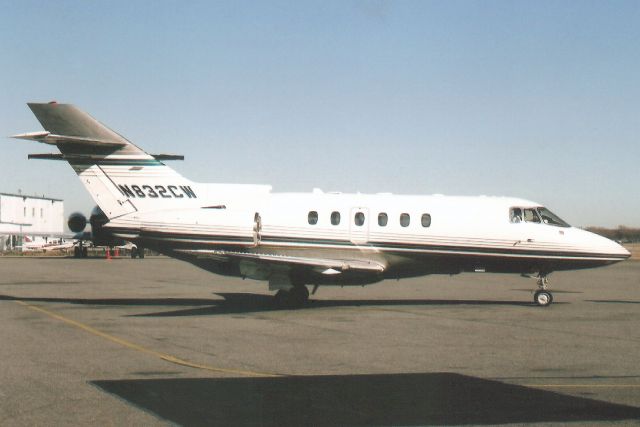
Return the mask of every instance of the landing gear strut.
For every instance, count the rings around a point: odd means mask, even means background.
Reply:
[[[281,307],[294,308],[298,308],[304,306],[308,301],[309,295],[309,291],[305,285],[299,285],[295,286],[289,290],[280,289],[276,294],[274,298],[277,306]]]
[[[131,258],[134,259],[138,257],[138,258],[143,259],[144,257],[144,248],[142,247],[132,246],[131,251]]]
[[[534,295],[534,302],[541,307],[545,307],[550,305],[553,301],[553,297],[552,293],[548,289],[548,278],[546,274],[539,273],[537,280],[538,288]]]
[[[81,241],[78,245],[74,247],[74,258],[85,258],[88,256],[88,252],[87,247],[85,247]]]

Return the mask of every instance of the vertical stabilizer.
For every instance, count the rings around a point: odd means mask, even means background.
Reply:
[[[28,105],[46,131],[19,135],[14,137],[32,140],[57,146],[65,160],[71,165],[90,194],[109,219],[137,211],[151,211],[165,209],[177,209],[197,206],[201,195],[199,186],[185,178],[171,168],[133,144],[125,138],[102,124],[88,114],[69,104],[53,103],[29,103]]]

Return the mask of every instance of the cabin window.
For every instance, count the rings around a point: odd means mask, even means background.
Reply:
[[[318,215],[317,211],[310,211],[308,214],[308,222],[310,225],[314,225],[317,224],[318,220]]]
[[[27,215],[27,209],[25,206],[23,209],[23,216],[26,217]]]
[[[520,223],[522,220],[522,209],[520,208],[511,208],[510,210],[510,214],[509,218],[511,223]]]
[[[41,208],[40,211],[40,217],[43,218],[43,208]]]
[[[423,227],[430,227],[431,223],[431,215],[427,213],[423,213],[421,217],[421,223]]]
[[[35,208],[32,208],[32,217],[35,217]]]
[[[535,209],[531,208],[527,208],[529,209],[524,209],[524,220],[527,222],[540,223],[541,221],[539,216]]]
[[[405,227],[409,226],[410,222],[410,215],[407,213],[402,213],[400,216],[400,225],[403,227]]]
[[[356,226],[361,226],[364,224],[365,220],[365,216],[363,212],[357,212],[354,217],[354,221]]]
[[[340,213],[337,211],[335,211],[331,213],[331,217],[330,217],[332,226],[333,225],[339,225],[341,217]]]
[[[379,213],[378,218],[378,225],[382,227],[386,226],[388,222],[388,215],[385,213]]]

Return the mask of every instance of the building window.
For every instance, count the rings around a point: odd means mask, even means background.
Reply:
[[[407,213],[402,213],[400,216],[400,225],[403,227],[405,227],[409,226],[410,222],[410,215]]]
[[[355,214],[354,221],[356,226],[361,226],[364,224],[365,220],[365,216],[363,212],[358,212]]]
[[[388,217],[386,213],[379,213],[378,218],[378,225],[382,227],[386,226],[388,222]]]
[[[331,213],[331,224],[334,225],[339,225],[341,217],[340,213],[337,211],[335,211]]]
[[[317,211],[310,211],[308,214],[308,222],[310,225],[314,225],[317,224],[318,220],[318,215]]]
[[[421,223],[423,227],[430,227],[431,223],[431,215],[426,213],[422,215],[421,219]]]

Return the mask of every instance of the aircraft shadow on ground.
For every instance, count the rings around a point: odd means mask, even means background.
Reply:
[[[25,281],[17,281],[13,280],[9,283],[0,283],[0,286],[16,286],[39,285],[52,285],[56,286],[58,285],[81,284],[85,282],[81,281],[75,281],[71,280],[59,281],[41,280]]]
[[[354,375],[336,376],[303,376],[264,378],[222,378],[105,380],[92,382],[97,387],[161,418],[180,425],[255,425],[270,426],[293,425],[333,426],[342,425],[443,425],[607,421],[640,419],[640,408],[621,405],[452,373],[419,373],[411,374]]]
[[[588,302],[599,303],[621,304],[640,304],[640,301],[626,300],[628,301],[622,300],[587,300]]]
[[[218,315],[262,312],[284,310],[276,305],[271,295],[248,293],[216,293],[221,299],[171,298],[146,298],[130,299],[122,298],[100,299],[73,298],[19,297],[0,295],[0,300],[19,300],[27,302],[64,303],[83,305],[130,306],[189,307],[184,309],[128,315],[132,317],[166,317]],[[414,306],[453,306],[458,305],[487,306],[517,306],[538,308],[535,304],[523,301],[462,300],[422,299],[379,299],[337,300],[322,300],[310,299],[306,305],[294,310],[308,310],[337,307],[391,307]]]
[[[181,298],[87,298],[69,298],[47,297],[20,297],[8,295],[0,295],[0,301],[5,300],[11,300],[29,302],[62,303],[85,305],[125,306],[199,306],[216,304],[217,300],[211,299]]]

